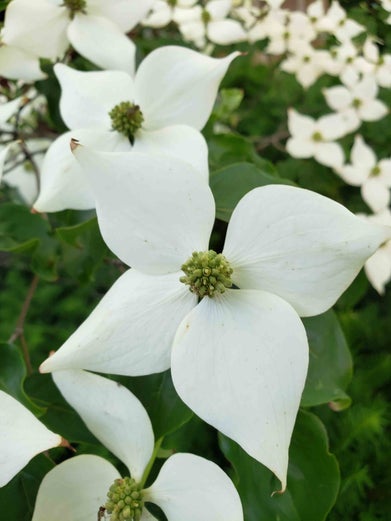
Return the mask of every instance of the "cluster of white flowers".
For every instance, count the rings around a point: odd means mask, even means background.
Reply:
[[[78,52],[106,70],[82,72],[60,62],[53,67],[61,88],[60,113],[70,131],[55,139],[43,158],[40,192],[33,206],[37,212],[95,208],[101,233],[109,248],[131,268],[122,275],[90,315],[58,351],[41,364],[41,372],[51,372],[60,391],[100,441],[127,466],[130,476],[122,478],[111,464],[97,456],[77,456],[61,464],[47,474],[39,490],[33,521],[58,520],[92,519],[101,507],[116,520],[118,488],[127,496],[123,519],[153,520],[143,502],[158,504],[170,521],[243,521],[240,499],[230,480],[216,465],[192,454],[176,454],[166,461],[152,486],[144,486],[157,451],[150,422],[142,405],[128,390],[90,371],[138,377],[171,369],[174,386],[182,400],[201,418],[238,443],[249,454],[271,470],[286,489],[289,445],[307,373],[309,347],[301,317],[318,315],[331,307],[356,276],[366,260],[391,237],[391,227],[355,216],[338,203],[307,190],[278,184],[250,190],[239,202],[230,220],[222,254],[208,248],[215,217],[215,203],[208,182],[208,147],[200,132],[210,116],[221,80],[238,52],[216,59],[182,47],[168,46],[149,53],[135,73],[133,44],[124,36],[149,10],[153,2],[86,0],[35,0],[12,0],[6,12],[3,40],[8,51],[29,49],[36,56],[53,60],[64,55],[70,42]],[[280,2],[271,2],[266,15],[250,27],[225,18],[232,10],[257,17],[251,6],[224,0],[212,0],[201,7],[192,1],[165,2],[157,1],[147,20],[150,25],[179,19],[182,35],[202,46],[208,40],[228,44],[227,34],[234,34],[235,40],[269,38],[268,53],[293,52],[304,38],[309,45],[322,23],[302,13],[289,14],[280,8]],[[358,138],[352,156],[352,165],[345,166],[337,139],[372,112],[362,107],[377,100],[368,95],[365,76],[337,98],[350,99],[341,112],[315,120],[291,110],[288,121],[292,136],[286,147],[295,157],[311,157],[336,168],[348,179],[359,156],[362,190],[379,210],[380,199],[372,194],[378,185],[390,187],[389,161],[377,161]],[[4,485],[36,454],[62,441],[9,396],[0,392],[0,484]],[[362,29],[346,20],[335,2],[323,18],[335,34],[343,24],[350,35]],[[23,101],[15,100],[2,106],[0,121],[5,129]],[[4,143],[0,156],[3,162],[15,142]],[[329,101],[338,95],[328,92]]]

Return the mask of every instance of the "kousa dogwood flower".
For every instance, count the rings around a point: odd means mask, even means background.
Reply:
[[[322,75],[330,68],[330,62],[332,58],[329,52],[325,50],[318,50],[314,48],[307,42],[300,42],[292,52],[280,65],[281,70],[294,74],[297,80],[304,88],[308,88],[310,86]]]
[[[362,121],[376,121],[382,119],[388,112],[387,106],[381,101],[377,99],[378,89],[376,81],[373,77],[365,77],[358,82],[349,86],[337,86],[322,90],[326,100],[330,108],[341,114],[349,114],[352,122],[352,130],[356,129],[360,126]]]
[[[25,407],[19,402],[8,394],[0,390],[0,487],[5,486],[18,472],[24,468],[31,459],[39,453],[61,444],[62,438],[49,430]]]
[[[324,31],[332,34],[341,42],[349,41],[356,36],[362,33],[366,28],[362,25],[348,17],[346,12],[336,0],[333,0],[330,7],[325,15],[318,20],[317,27],[318,31]]]
[[[271,10],[266,17],[257,24],[248,33],[250,41],[255,41],[266,37],[270,39],[266,49],[267,53],[279,55],[289,51],[294,52],[295,48],[311,41],[316,37],[316,33],[312,27],[310,22],[306,14],[298,11],[292,12],[284,10]]]
[[[54,380],[64,397],[74,408],[97,439],[122,461],[128,469],[129,475],[122,478],[116,467],[102,457],[93,455],[80,455],[61,463],[46,475],[39,489],[32,521],[88,521],[102,519],[129,521],[157,521],[144,503],[155,503],[162,509],[169,521],[244,521],[239,496],[232,482],[217,465],[203,458],[192,454],[178,453],[168,458],[163,465],[155,481],[146,488],[145,482],[159,446],[159,441],[154,452],[154,436],[151,423],[145,409],[136,397],[125,387],[103,377],[82,371],[61,371],[54,374]]]
[[[97,65],[103,68],[124,70],[130,73],[134,68],[135,46],[124,33],[129,32],[146,14],[155,0],[109,0],[44,0],[12,0],[7,7],[5,17],[3,36],[4,42],[40,57],[55,60],[63,56],[70,44],[82,55]]]
[[[341,167],[344,162],[344,155],[342,147],[333,141],[342,137],[348,133],[346,127],[346,122],[342,116],[338,114],[332,114],[323,116],[317,120],[299,113],[292,108],[288,110],[288,128],[291,135],[286,144],[286,149],[289,154],[296,158],[308,158],[313,157],[319,163],[335,168]]]
[[[355,277],[365,261],[391,234],[391,229],[366,223],[335,202],[307,190],[279,185],[261,187],[250,192],[240,201],[231,218],[222,255],[210,250],[208,244],[215,217],[215,207],[211,190],[189,164],[175,158],[133,154],[131,162],[124,153],[104,154],[77,145],[75,152],[96,196],[98,220],[103,237],[114,253],[132,268],[120,277],[90,316],[56,353],[43,363],[40,370],[46,372],[77,368],[123,375],[143,375],[171,369],[175,388],[186,404],[200,417],[236,441],[252,456],[274,472],[285,490],[289,444],[307,372],[308,348],[305,330],[299,317],[319,314],[329,308]]]
[[[386,285],[391,279],[391,241],[388,241],[380,247],[366,262],[364,268],[367,277],[372,286],[373,286],[380,295],[384,295]],[[384,225],[391,226],[391,210],[388,208],[376,214],[367,216],[361,215],[359,216],[371,222]]]
[[[378,85],[385,88],[391,87],[391,54],[386,54],[380,55],[378,46],[376,44],[371,38],[367,38],[363,47],[363,56],[359,57],[357,61],[357,65],[362,74],[371,76],[375,78]]]
[[[185,40],[194,42],[197,47],[201,48],[205,46],[208,40],[214,43],[222,45],[226,45],[246,40],[247,34],[239,21],[230,19],[228,17],[232,8],[232,0],[210,0],[202,6],[196,5],[191,9],[185,9],[181,11],[177,11],[176,18],[180,31]]]
[[[188,8],[193,7],[197,2],[197,0],[156,0],[147,16],[142,20],[142,24],[146,26],[159,28],[168,25],[171,21],[176,22],[178,12],[180,19]]]
[[[212,58],[182,47],[168,46],[153,50],[141,64],[134,79],[123,71],[81,72],[58,63],[54,69],[61,86],[60,112],[65,123],[71,130],[58,138],[48,150],[42,169],[40,194],[34,206],[37,211],[59,211],[67,208],[84,209],[94,208],[94,197],[68,147],[71,137],[103,151],[139,151],[147,153],[157,151],[181,157],[195,165],[203,178],[208,179],[207,145],[199,130],[203,128],[212,110],[219,84],[229,65],[239,53],[233,53],[222,59]]]
[[[372,149],[366,144],[361,136],[357,135],[354,142],[351,153],[351,163],[335,170],[348,184],[355,186],[360,186],[363,199],[374,212],[379,212],[389,206],[391,198],[390,190],[391,186],[391,159],[383,159],[378,161],[376,156]]]

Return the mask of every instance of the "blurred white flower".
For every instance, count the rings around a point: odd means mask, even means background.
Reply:
[[[357,59],[357,66],[361,73],[375,78],[378,85],[385,88],[391,87],[391,54],[386,54],[380,55],[378,47],[372,38],[367,38],[363,47],[363,55]]]
[[[243,521],[243,514],[239,496],[230,479],[216,464],[193,454],[177,453],[166,460],[153,484],[145,489],[145,482],[148,475],[147,465],[154,460],[154,436],[150,420],[142,404],[129,390],[116,382],[84,371],[60,371],[53,375],[54,380],[64,397],[78,413],[95,437],[123,462],[130,475],[122,477],[112,463],[99,456],[91,455],[76,456],[59,464],[44,477],[39,489],[32,521],[90,521],[102,518],[97,514],[106,512],[110,518],[143,521],[157,521],[146,508],[145,501],[160,506],[169,521],[185,519],[189,521]]]
[[[319,20],[317,24],[317,30],[327,32],[333,34],[339,41],[344,42],[349,41],[356,36],[366,30],[366,28],[352,19],[348,18],[346,11],[341,6],[337,0],[333,0],[330,7],[325,15],[321,18]]]
[[[379,212],[385,209],[390,204],[391,172],[391,159],[383,159],[378,161],[372,149],[366,144],[361,136],[357,134],[351,153],[351,163],[335,170],[348,184],[355,186],[360,186],[363,199],[374,212]]]
[[[351,130],[355,130],[361,125],[361,121],[376,121],[382,118],[388,114],[388,108],[383,102],[377,99],[378,89],[376,81],[373,77],[365,77],[353,85],[348,87],[344,86],[337,86],[322,90],[326,100],[330,108],[340,113],[350,114],[352,125]]]
[[[61,444],[62,438],[49,430],[25,407],[19,402],[11,396],[0,390],[0,487],[4,486],[35,456],[39,453]]]
[[[344,155],[342,147],[333,141],[346,135],[346,123],[343,117],[338,114],[325,115],[317,120],[299,113],[293,109],[288,109],[288,128],[292,137],[289,138],[286,144],[286,150],[292,156],[298,158],[308,158],[312,157],[321,164],[335,168],[342,166],[344,162]]]
[[[112,0],[108,2],[104,0],[29,0],[14,0],[7,5],[3,33],[4,42],[40,57],[55,60],[62,57],[70,44],[81,54],[97,65],[103,68],[124,70],[128,72],[134,70],[135,46],[124,33],[130,31],[145,15],[151,6],[154,0]]]
[[[193,42],[200,48],[204,47],[208,40],[215,44],[226,45],[246,40],[248,35],[239,21],[228,18],[232,7],[232,0],[210,0],[202,6],[196,5],[190,10],[183,9],[181,14],[177,9],[176,19],[181,33],[185,40]]]
[[[297,46],[285,60],[280,64],[280,68],[285,71],[294,74],[298,82],[305,88],[310,86],[323,74],[330,69],[330,62],[332,58],[329,52],[325,50],[320,50],[314,49],[311,45],[306,42],[298,42]]]

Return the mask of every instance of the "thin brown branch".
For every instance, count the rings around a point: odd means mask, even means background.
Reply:
[[[24,327],[27,314],[40,279],[38,275],[34,275],[23,303],[22,308],[15,327],[14,331],[7,342],[13,343],[20,338],[22,349],[23,356],[25,361],[28,373],[30,374],[32,370],[27,344],[24,337]]]

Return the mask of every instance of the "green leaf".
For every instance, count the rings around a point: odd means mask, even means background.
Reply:
[[[19,473],[4,487],[0,489],[0,504],[1,518],[5,520],[24,521],[31,521],[38,489],[43,478],[54,466],[48,457],[42,455],[38,455],[30,461],[28,465]]]
[[[222,89],[219,93],[213,113],[216,118],[224,122],[229,122],[233,112],[239,107],[243,99],[244,93],[243,89],[233,88],[229,88],[227,89]]]
[[[96,217],[80,224],[67,227],[61,227],[56,229],[56,233],[64,245],[64,251],[63,260],[65,268],[70,274],[84,281],[89,281],[93,280],[94,272],[101,263],[104,256],[109,254],[109,251],[101,236]]]
[[[273,521],[323,521],[334,504],[338,493],[340,477],[337,460],[328,450],[328,443],[326,431],[323,425],[315,415],[304,411],[299,413],[291,442],[287,490],[282,494],[272,494],[278,487],[279,483],[270,471],[248,455],[235,442],[220,434],[220,447],[227,458],[233,465],[236,475],[236,483],[243,505],[246,521],[258,521],[262,520]]]
[[[0,375],[0,389],[9,394],[19,401],[36,415],[39,416],[43,414],[44,410],[33,403],[24,391],[24,383],[26,376],[26,370],[23,358],[19,350],[16,345],[5,343],[0,343],[0,358],[1,362]]]
[[[176,392],[172,382],[170,371],[141,377],[123,377],[115,376],[114,380],[119,381],[129,389],[140,399],[147,411],[152,423],[156,440],[157,439],[176,430],[192,418],[193,413],[181,400]]]
[[[242,136],[234,134],[220,134],[218,135],[212,134],[207,136],[210,168],[212,172],[225,166],[240,162],[247,162],[252,163],[261,168],[271,175],[278,175],[276,170],[272,164],[259,156],[251,142]]]
[[[290,181],[273,176],[253,164],[247,163],[236,163],[215,172],[211,175],[210,182],[210,186],[215,198],[216,204],[216,215],[218,219],[228,222],[233,211],[240,199],[247,193],[254,188],[271,184],[292,184]]]
[[[50,229],[48,222],[44,220],[41,216],[31,213],[27,207],[21,205],[10,203],[3,203],[0,207],[0,251],[18,253],[30,250],[34,250],[39,244],[42,239],[46,237]]]
[[[308,374],[301,402],[301,406],[314,406],[334,401],[333,408],[341,410],[349,406],[351,402],[350,397],[344,392],[352,377],[352,358],[344,335],[336,315],[334,311],[330,310],[323,314],[315,317],[303,319],[309,341],[310,357]]]

